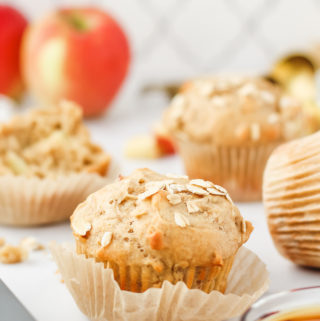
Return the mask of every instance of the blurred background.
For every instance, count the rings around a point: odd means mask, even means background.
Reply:
[[[200,1],[192,0],[35,0],[12,0],[0,3],[12,7],[23,15],[32,32],[31,36],[19,27],[23,18],[16,18],[17,22],[10,18],[13,14],[3,10],[2,31],[2,41],[9,33],[10,23],[18,29],[16,35],[23,36],[25,46],[14,49],[17,56],[21,53],[21,67],[24,71],[26,90],[22,90],[24,95],[20,105],[25,107],[47,105],[40,99],[36,101],[37,94],[53,105],[65,98],[77,102],[84,110],[85,116],[96,116],[85,121],[95,141],[121,159],[125,154],[131,159],[152,159],[173,153],[173,147],[167,134],[154,127],[160,121],[163,110],[169,103],[168,91],[162,89],[168,85],[179,84],[188,79],[208,74],[241,72],[272,76],[290,94],[300,99],[312,116],[317,118],[320,126],[319,85],[320,50],[314,50],[320,42],[320,1],[314,0],[301,1],[297,0],[204,0]],[[107,14],[100,22],[107,29],[100,33],[96,25],[91,25],[87,13],[77,14],[76,9],[94,6],[99,14]],[[125,168],[149,166],[157,170],[162,164],[141,162],[126,163]],[[59,22],[64,21],[64,27],[53,36],[49,36],[50,22],[57,26]],[[8,102],[0,99],[0,121],[8,118],[4,107]],[[67,19],[60,16],[62,8],[70,8],[73,13]],[[302,59],[286,61],[287,56],[302,52]],[[50,37],[63,40],[65,48],[59,42],[52,45]],[[117,26],[108,24],[108,14],[115,19]],[[10,108],[11,115],[26,108]],[[175,170],[181,171],[181,164],[177,163]],[[3,75],[2,83],[10,83]],[[45,22],[41,25],[35,23],[40,19]],[[94,98],[100,99],[100,103],[95,103]],[[141,134],[145,137],[134,139]],[[48,13],[54,18],[48,19]]]
[[[160,0],[97,0],[93,1],[75,0],[35,0],[31,1],[21,0],[11,0],[10,4],[20,10],[30,20],[36,19],[58,7],[81,6],[96,6],[104,9],[111,13],[123,27],[129,39],[132,53],[132,58],[129,75],[123,87],[114,104],[126,109],[141,103],[140,90],[146,85],[160,82],[169,82],[191,77],[201,74],[226,71],[263,72],[269,69],[272,63],[285,53],[307,48],[320,41],[320,1],[314,0],[301,1],[297,0],[256,0],[252,1],[240,0]]]

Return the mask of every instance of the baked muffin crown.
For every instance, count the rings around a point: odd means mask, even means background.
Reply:
[[[179,94],[175,96],[163,117],[163,125],[177,138],[203,142],[212,142],[223,145],[254,145],[271,142],[284,141],[305,135],[312,131],[312,122],[303,111],[299,103],[291,97],[283,95],[279,88],[262,78],[257,77],[221,76],[215,77],[198,79],[185,83],[182,87]]]
[[[185,267],[199,265],[204,266],[223,265],[224,260],[234,255],[238,249],[249,238],[252,228],[251,223],[245,222],[225,190],[221,187],[207,181],[199,180],[189,180],[185,177],[177,177],[173,175],[164,176],[147,169],[140,169],[93,194],[83,203],[78,206],[71,218],[71,225],[81,252],[100,261],[107,262],[111,261],[121,262],[127,265],[150,265],[159,270],[165,267],[181,266]]]
[[[75,103],[64,101],[55,107],[34,109],[26,114],[15,116],[10,122],[0,125],[0,175],[9,174],[42,177],[81,172],[94,172],[104,175],[108,169],[110,158],[100,147],[92,143],[88,132],[82,121],[82,111]]]

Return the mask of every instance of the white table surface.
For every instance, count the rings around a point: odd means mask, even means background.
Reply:
[[[56,273],[57,268],[48,251],[32,252],[29,259],[22,264],[8,265],[0,264],[0,277],[38,321],[55,321],[59,320],[78,321],[88,320],[77,307],[64,284],[60,282],[61,276]],[[124,145],[131,135],[146,133],[150,130],[152,123],[161,115],[161,104],[158,99],[150,97],[142,101],[139,108],[133,109],[129,112],[122,108],[116,108],[102,118],[87,121],[94,140],[103,146],[110,153],[114,156],[121,167],[123,173],[127,174],[137,167],[147,167],[165,173],[183,173],[183,167],[180,159],[176,156],[150,161],[140,161],[126,160],[123,156]],[[252,222],[255,229],[246,246],[253,251],[265,262],[270,273],[270,286],[269,293],[294,288],[316,285],[320,285],[320,270],[315,270],[298,267],[285,259],[276,251],[268,232],[262,204],[258,203],[243,203],[238,205],[244,217]],[[53,240],[60,242],[72,241],[72,235],[68,222],[56,225],[36,228],[18,228],[0,227],[0,237],[4,237],[9,243],[16,244],[25,236],[34,236],[44,245]]]

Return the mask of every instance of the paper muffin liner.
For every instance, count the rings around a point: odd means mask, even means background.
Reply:
[[[211,266],[213,267],[201,266],[190,267],[184,268],[180,267],[176,269],[169,269],[162,271],[164,278],[174,284],[180,281],[184,281],[188,288],[195,289],[200,289],[205,292],[208,293],[213,290],[217,290],[221,292],[225,291],[227,282],[227,278],[232,266],[234,260],[234,256],[224,260],[223,266]],[[114,278],[118,283],[122,291],[123,290],[138,292],[143,292],[149,288],[154,287],[160,288],[165,280],[159,279],[157,271],[151,266],[129,266],[125,264],[119,264],[113,261],[106,261],[108,262],[103,262],[105,267],[113,270]],[[77,253],[85,253],[85,246],[82,247],[81,242],[76,243]]]
[[[226,188],[234,201],[257,201],[262,199],[262,181],[265,165],[271,153],[280,144],[276,143],[264,144],[257,146],[237,147],[221,146],[210,144],[198,143],[177,139],[176,141],[179,152],[184,162],[185,168],[187,173],[190,178],[200,178],[211,181]]]
[[[263,193],[264,205],[270,231],[274,242],[280,253],[295,263],[301,265],[320,268],[320,132],[315,134],[292,142],[281,146],[274,152],[268,162],[264,176]]]
[[[58,176],[54,178],[47,177],[42,179],[37,177],[28,177],[8,175],[0,176],[0,224],[19,226],[32,226],[53,223],[68,219],[78,204],[83,201],[90,194],[94,192],[113,180],[119,172],[119,168],[117,164],[112,163],[107,176],[103,177],[94,173],[80,173],[62,176]]]
[[[91,320],[102,321],[124,320],[129,321],[158,321],[162,320],[171,321],[216,321],[223,320],[240,315],[268,289],[268,274],[265,266],[256,255],[244,247],[240,248],[236,256],[228,278],[228,284],[225,294],[214,290],[208,294],[198,289],[188,289],[184,282],[179,282],[174,285],[167,281],[164,282],[161,288],[151,288],[142,293],[138,293],[121,290],[118,284],[114,279],[112,269],[105,268],[103,263],[98,263],[93,259],[77,254],[70,246],[53,243],[51,247],[51,251],[64,281],[81,311]]]
[[[233,257],[225,261],[223,267],[216,266],[211,268],[199,266],[192,268],[183,269],[176,271],[172,271],[166,275],[171,283],[175,284],[180,281],[182,281],[186,284],[188,288],[195,289],[200,289],[205,292],[208,293],[214,290],[224,292],[226,288],[227,280],[228,275],[231,269],[234,258]],[[160,288],[165,281],[158,280],[157,275],[151,266],[134,266],[120,265],[115,262],[104,262],[105,267],[113,270],[114,278],[119,285],[121,290],[131,291],[140,293],[152,287]]]

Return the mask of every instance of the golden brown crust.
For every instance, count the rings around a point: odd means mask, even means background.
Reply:
[[[185,84],[178,95],[173,99],[170,106],[164,114],[163,121],[164,125],[174,137],[204,143],[212,143],[225,146],[254,146],[265,143],[285,141],[311,133],[313,126],[312,120],[303,110],[299,103],[293,99],[283,95],[279,88],[262,78],[233,76],[225,77],[217,77],[196,79]]]
[[[8,174],[44,177],[71,173],[82,172],[97,173],[103,176],[107,172],[110,161],[110,156],[103,152],[101,148],[90,141],[90,135],[82,121],[82,113],[80,108],[73,103],[66,101],[55,107],[31,110],[28,114],[16,116],[8,123],[0,126],[0,175]]]
[[[155,270],[168,272],[171,268],[181,266],[185,268],[199,266],[207,267],[216,266],[223,266],[224,262],[235,255],[238,249],[248,238],[252,229],[251,224],[244,221],[239,212],[224,189],[210,182],[199,180],[190,181],[184,177],[167,176],[161,175],[146,169],[136,171],[131,175],[105,187],[92,195],[83,203],[78,206],[71,218],[71,224],[76,240],[78,251],[103,262],[115,262],[120,265],[139,266],[146,266],[151,265]]]

